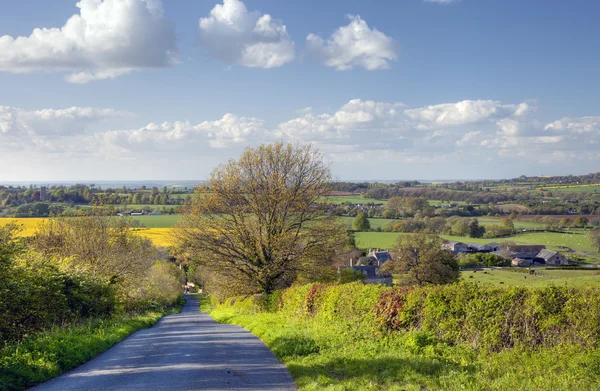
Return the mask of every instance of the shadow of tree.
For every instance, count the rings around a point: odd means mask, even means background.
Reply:
[[[316,381],[328,383],[331,379],[333,384],[341,380],[356,381],[383,385],[393,383],[397,385],[406,384],[407,382],[420,384],[422,389],[427,389],[424,383],[437,382],[436,379],[451,372],[458,373],[473,374],[477,371],[474,365],[463,366],[455,362],[438,358],[424,358],[416,357],[404,358],[380,356],[376,358],[348,358],[340,357],[322,360],[318,363],[311,364],[297,363],[288,363],[287,365],[297,384],[301,385]]]

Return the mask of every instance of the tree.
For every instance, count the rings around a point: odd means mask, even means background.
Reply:
[[[579,216],[575,218],[573,223],[572,226],[578,228],[584,228],[589,224],[589,220],[584,216]]]
[[[393,252],[393,260],[387,261],[382,267],[383,271],[399,274],[403,274],[403,284],[410,285],[433,285],[453,283],[459,281],[460,273],[457,261],[453,254],[441,248],[442,240],[437,235],[419,234],[413,234],[399,237]]]
[[[269,293],[276,289],[289,286],[296,280],[314,279],[332,271],[330,263],[337,250],[344,246],[347,240],[347,229],[336,218],[323,215],[321,200],[327,196],[332,178],[329,168],[323,163],[322,155],[309,145],[275,143],[247,149],[240,158],[218,167],[213,171],[209,180],[210,191],[201,198],[197,195],[186,209],[174,234],[179,243],[201,267],[217,277],[224,277],[234,286],[248,293],[256,292]],[[220,283],[213,278],[212,283]]]
[[[595,228],[589,232],[590,239],[592,243],[592,246],[596,247],[598,252],[600,252],[600,228]]]
[[[354,219],[352,225],[353,230],[358,231],[369,231],[370,229],[370,223],[365,212],[361,211],[357,215]]]
[[[477,219],[472,219],[469,223],[469,237],[474,238],[482,238],[486,231],[486,227],[479,225],[479,223]]]

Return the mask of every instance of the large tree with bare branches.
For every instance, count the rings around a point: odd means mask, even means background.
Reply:
[[[321,154],[309,145],[275,143],[247,149],[238,160],[231,160],[213,171],[209,181],[209,192],[203,193],[197,192],[175,232],[182,249],[198,261],[203,270],[217,274],[230,284],[238,284],[237,291],[269,293],[278,288],[288,286],[301,275],[306,276],[326,269],[337,249],[344,246],[347,234],[345,227],[333,218],[325,216],[319,204],[327,194],[332,179],[330,171],[323,161]]]

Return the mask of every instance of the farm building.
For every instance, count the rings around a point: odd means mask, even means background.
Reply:
[[[536,256],[535,260],[536,262],[541,261],[547,265],[557,266],[562,265],[569,265],[569,261],[566,257],[559,253],[551,250],[544,249],[539,252]]]
[[[443,249],[456,253],[466,253],[468,252],[468,248],[467,244],[460,242],[449,241],[445,241],[442,245],[442,249]]]
[[[512,266],[523,267],[528,267],[533,265],[533,261],[520,258],[513,258],[511,262]]]

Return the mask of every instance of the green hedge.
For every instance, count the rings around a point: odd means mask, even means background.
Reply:
[[[450,345],[466,344],[478,349],[497,351],[518,346],[527,347],[579,346],[585,348],[597,348],[600,341],[600,288],[593,287],[577,288],[552,286],[543,288],[485,287],[465,282],[457,284],[426,287],[397,288],[369,285],[357,282],[346,284],[327,284],[317,283],[291,288],[264,298],[257,296],[233,299],[226,304],[246,313],[257,313],[263,311],[276,311],[288,317],[313,317],[328,322],[333,327],[351,328],[355,332],[382,334],[402,332],[417,332]]]

